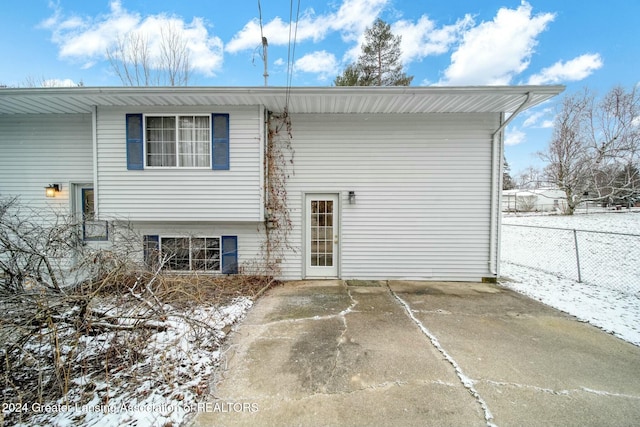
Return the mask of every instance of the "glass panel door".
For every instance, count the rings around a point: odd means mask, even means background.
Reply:
[[[307,240],[306,262],[307,276],[318,277],[337,277],[338,272],[337,268],[338,228],[336,219],[338,196],[331,194],[327,195],[307,195]]]

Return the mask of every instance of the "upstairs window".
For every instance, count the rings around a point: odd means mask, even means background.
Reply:
[[[230,147],[229,114],[214,113],[210,114],[180,115],[171,114],[153,115],[144,115],[140,113],[126,114],[126,157],[128,170],[143,170],[147,168],[210,168],[214,170],[230,170]]]
[[[175,116],[146,116],[145,134],[146,138],[146,163],[148,167],[194,167],[211,168],[211,115],[177,115]]]

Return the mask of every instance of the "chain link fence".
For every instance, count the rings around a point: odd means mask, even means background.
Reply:
[[[561,277],[630,293],[640,292],[640,235],[634,234],[606,232],[512,224],[503,224],[501,257],[503,261],[557,275]]]

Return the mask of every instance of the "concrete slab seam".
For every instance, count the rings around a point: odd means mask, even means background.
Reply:
[[[487,426],[488,427],[498,427],[493,423],[491,422],[494,418],[485,400],[480,395],[474,386],[474,381],[463,372],[460,366],[444,348],[440,344],[436,336],[431,333],[413,313],[408,303],[396,294],[387,283],[387,287],[391,294],[405,310],[408,315],[417,325],[432,344],[453,367],[462,384],[476,400],[482,409]]]

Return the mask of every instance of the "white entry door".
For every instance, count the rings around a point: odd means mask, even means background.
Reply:
[[[338,276],[338,250],[339,246],[338,205],[338,194],[311,194],[306,196],[306,246],[305,257],[306,277],[333,278]]]

